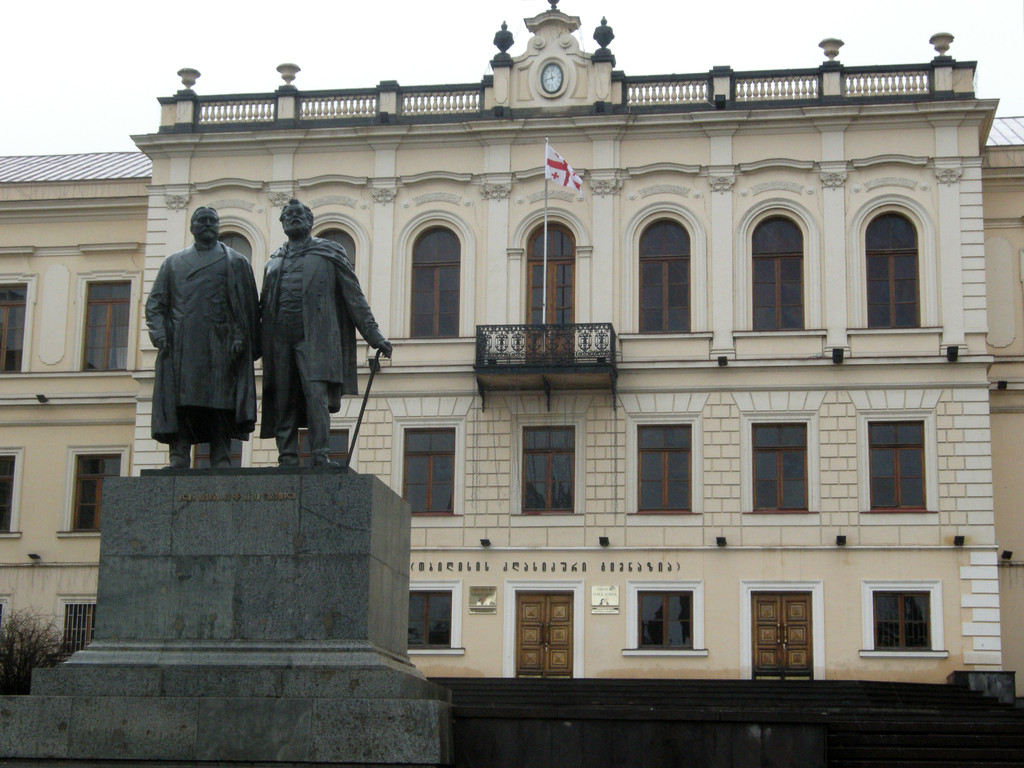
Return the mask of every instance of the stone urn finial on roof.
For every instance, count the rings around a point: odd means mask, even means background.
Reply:
[[[608,46],[615,37],[613,30],[607,23],[606,17],[602,17],[601,23],[594,31],[593,38],[600,46],[593,56],[593,61],[611,61],[614,67],[615,59]]]
[[[495,56],[495,61],[500,62],[506,62],[511,61],[511,57],[507,52],[514,43],[513,34],[507,30],[507,23],[503,21],[500,30],[494,35],[493,43],[499,50],[499,54]]]
[[[945,57],[954,38],[952,34],[945,32],[940,32],[931,36],[929,40],[940,57]]]
[[[557,10],[557,7],[559,0],[548,0],[551,6],[551,11],[553,11]]]
[[[301,69],[299,66],[293,63],[281,63],[276,69],[280,74],[286,86],[291,86],[297,74]]]
[[[826,38],[819,43],[819,47],[823,50],[825,55],[829,62],[835,61],[840,49],[844,44],[843,40],[836,38]]]
[[[177,71],[177,74],[181,79],[182,84],[186,90],[191,90],[194,85],[201,74],[198,70],[186,67]]]

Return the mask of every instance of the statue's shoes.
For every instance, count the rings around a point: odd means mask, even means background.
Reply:
[[[317,468],[340,468],[340,464],[326,457],[313,456],[312,465]]]

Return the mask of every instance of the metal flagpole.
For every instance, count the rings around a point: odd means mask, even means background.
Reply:
[[[548,173],[547,169],[548,157],[548,139],[546,136],[545,141],[544,172],[544,214],[543,237],[543,260],[542,299],[542,311],[541,324],[546,323],[547,278],[548,236]]]

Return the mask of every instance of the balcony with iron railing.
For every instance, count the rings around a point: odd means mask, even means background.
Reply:
[[[486,404],[486,391],[544,390],[550,409],[550,394],[554,390],[609,389],[614,398],[617,374],[616,361],[617,348],[615,331],[610,323],[586,323],[578,324],[477,325],[476,355],[474,368],[481,397]]]

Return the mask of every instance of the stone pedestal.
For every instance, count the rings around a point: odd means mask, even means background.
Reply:
[[[212,762],[298,764],[437,766],[452,763],[450,700],[446,690],[425,680],[406,656],[410,514],[406,503],[374,477],[342,472],[243,470],[157,472],[105,482],[95,641],[60,667],[35,671],[31,697],[0,697],[0,757],[31,759],[54,758],[72,764],[86,760],[174,761],[177,766]]]

